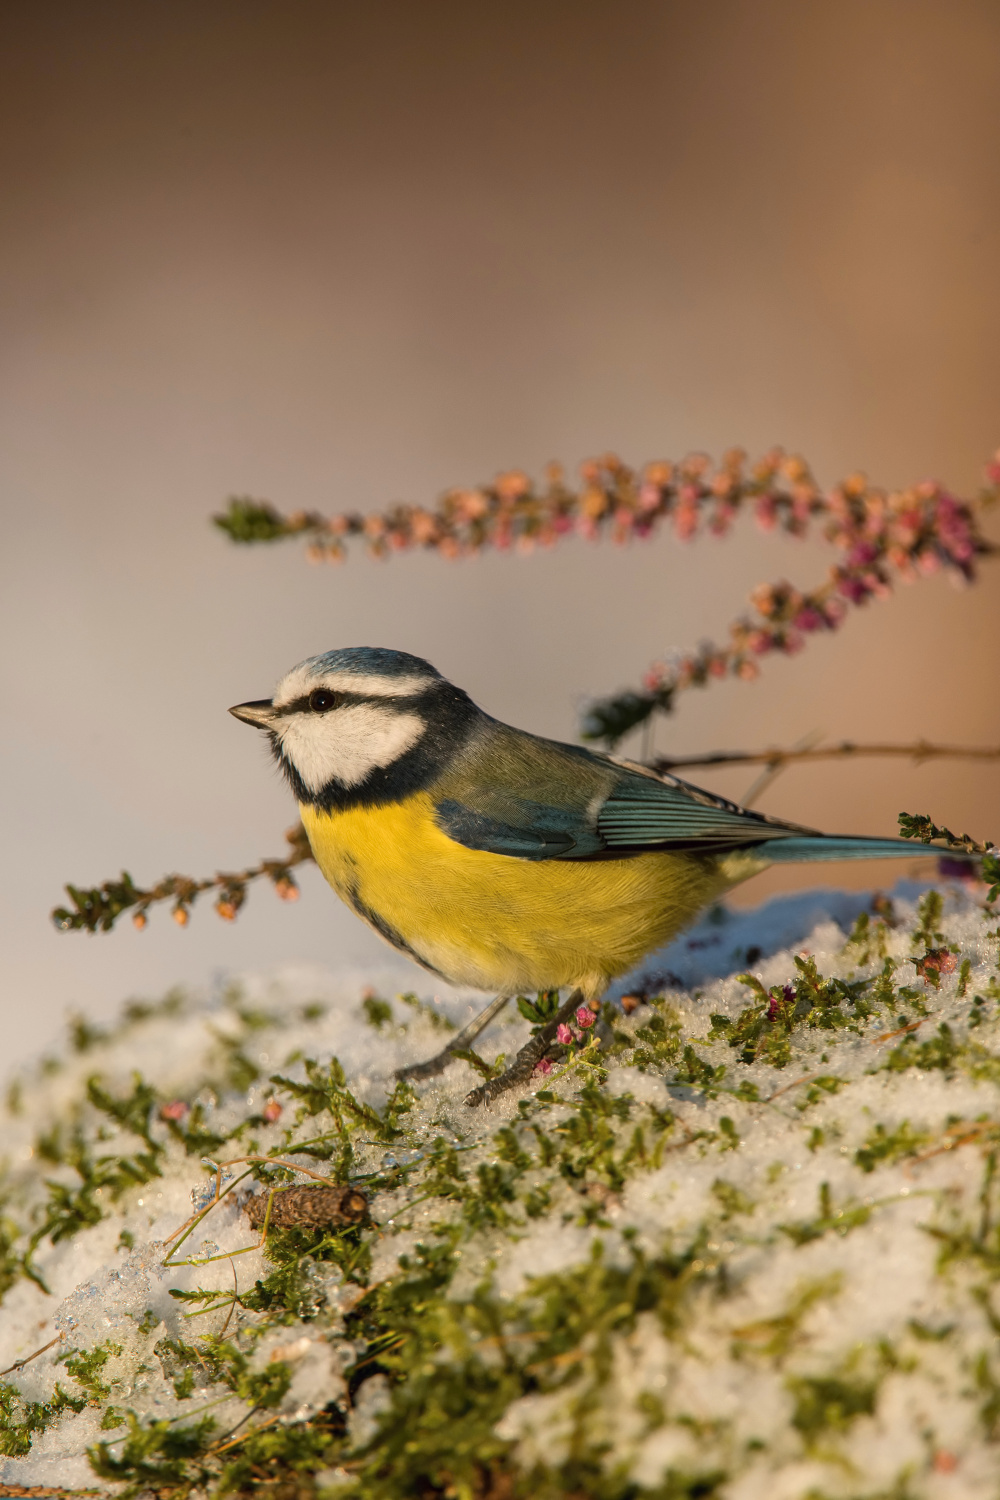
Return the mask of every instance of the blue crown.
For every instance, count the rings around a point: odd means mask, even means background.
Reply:
[[[441,675],[428,661],[405,652],[385,648],[363,647],[347,647],[332,650],[305,660],[300,666],[310,668],[311,675],[318,677],[333,671],[350,671],[355,673],[393,678],[427,675],[440,679]]]

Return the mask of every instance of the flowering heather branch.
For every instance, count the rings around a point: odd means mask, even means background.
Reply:
[[[350,538],[361,538],[371,555],[381,557],[420,546],[456,559],[491,547],[528,552],[574,534],[593,540],[608,536],[619,544],[652,536],[661,525],[671,524],[679,541],[691,540],[703,527],[716,537],[725,535],[742,512],[751,511],[761,529],[802,537],[815,530],[842,554],[823,584],[805,593],[784,581],[760,584],[749,597],[754,612],[731,623],[727,644],[708,643],[649,668],[640,687],[593,703],[585,716],[584,737],[613,744],[656,711],[670,712],[677,692],[729,676],[751,679],[758,675],[760,659],[771,652],[796,653],[812,632],[837,629],[850,607],[888,596],[895,580],[908,581],[946,569],[959,581],[973,581],[976,559],[997,550],[977,530],[973,502],[959,499],[933,480],[891,494],[871,486],[863,475],[853,474],[824,495],[804,460],[775,448],[750,467],[742,449],[729,450],[716,470],[705,455],[693,454],[679,462],[655,461],[637,472],[611,453],[582,464],[580,488],[568,487],[561,467],[550,465],[543,489],[518,470],[502,474],[490,485],[447,491],[436,509],[402,505],[380,513],[325,516],[310,511],[283,516],[267,503],[238,497],[214,521],[235,541],[250,543],[296,536],[307,538],[311,560],[343,561]],[[995,502],[1000,494],[1000,449],[988,465],[979,505]]]
[[[120,881],[108,881],[95,888],[81,888],[68,884],[65,888],[73,903],[73,910],[61,906],[52,912],[52,919],[59,931],[110,931],[123,912],[131,909],[133,923],[140,931],[146,926],[149,906],[168,900],[173,902],[172,915],[180,927],[188,924],[191,906],[202,892],[216,890],[215,910],[223,920],[234,920],[246,899],[248,883],[263,876],[270,878],[280,899],[291,901],[298,900],[299,889],[291,872],[292,868],[313,858],[304,829],[300,823],[285,833],[290,849],[284,858],[268,859],[236,873],[219,873],[202,881],[176,874],[166,877],[149,889],[137,887],[128,873],[123,871]]]

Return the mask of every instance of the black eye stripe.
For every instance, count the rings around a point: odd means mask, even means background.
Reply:
[[[279,714],[284,717],[300,713],[325,713],[345,705],[366,704],[400,710],[423,707],[434,695],[434,689],[424,690],[408,698],[398,698],[394,696],[358,693],[327,688],[319,688],[292,701],[276,706]],[[326,708],[316,709],[313,700],[319,692],[333,700]]]

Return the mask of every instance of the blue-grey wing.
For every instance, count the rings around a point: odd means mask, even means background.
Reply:
[[[435,818],[442,831],[465,847],[530,860],[622,857],[651,849],[736,848],[804,831],[745,809],[674,778],[648,776],[578,747],[541,740],[497,725],[488,738],[451,770],[435,788]]]
[[[506,816],[499,817],[467,802],[446,798],[436,804],[435,812],[436,822],[449,837],[468,848],[525,859],[539,860],[590,857],[601,853],[605,846],[595,828],[587,826],[583,809],[557,807],[527,799],[517,799],[516,807],[509,804],[503,809]]]
[[[620,780],[603,804],[596,819],[597,830],[607,848],[663,846],[678,848],[734,848],[799,834],[806,830],[761,815],[673,777],[655,778],[634,773]]]

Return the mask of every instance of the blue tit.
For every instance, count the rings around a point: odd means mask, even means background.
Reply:
[[[667,775],[660,776],[584,748],[545,739],[494,720],[424,660],[404,652],[358,647],[333,650],[301,662],[282,679],[271,699],[238,704],[229,712],[267,733],[273,753],[297,800],[316,863],[337,894],[387,941],[426,969],[452,983],[496,992],[500,997],[570,986],[589,1000],[671,938],[731,887],[775,863],[914,855],[914,845],[896,839],[832,836],[765,816]]]

